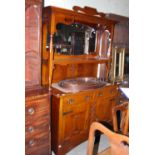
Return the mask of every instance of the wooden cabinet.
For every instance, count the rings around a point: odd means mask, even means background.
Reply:
[[[26,155],[50,155],[51,149],[50,150],[51,146],[50,138],[51,140],[50,131],[50,108],[49,95],[47,91],[41,90],[35,90],[35,92],[27,92],[26,94],[26,98],[25,117],[25,149]]]
[[[95,115],[96,121],[105,121],[111,123],[112,119],[112,106],[116,103],[115,101],[117,94],[118,96],[117,86],[111,85],[109,86],[107,86],[107,87],[100,90],[96,92],[95,97]]]
[[[51,144],[50,121],[50,96],[48,90],[45,89],[41,87],[41,51],[42,29],[42,14],[43,0],[25,0],[25,92],[26,90],[25,97],[25,102],[26,100],[25,107],[25,151],[26,155],[50,155],[51,153]]]
[[[51,129],[52,133],[52,148],[56,155],[63,155],[77,145],[86,140],[87,140],[89,131],[90,124],[94,121],[103,121],[112,122],[111,111],[112,106],[116,103],[114,101],[118,93],[116,85],[108,85],[99,89],[89,90],[72,94],[73,93],[67,94],[58,95],[58,93],[53,94],[52,99],[52,120],[51,120],[53,128]]]
[[[98,81],[108,80],[111,63],[111,51],[115,21],[111,20],[105,18],[105,14],[97,11],[96,9],[88,7],[81,8],[77,6],[73,7],[73,11],[55,7],[49,6],[43,9],[43,21],[42,60],[42,85],[49,88],[52,94],[51,121],[51,135],[52,149],[56,155],[64,155],[74,147],[87,139],[91,122],[96,120],[101,121],[111,121],[111,112],[112,101],[116,93],[112,93],[113,86],[106,85],[105,87],[94,87],[99,89],[90,89],[83,91],[79,91],[75,93],[71,91],[68,93],[61,91],[52,86],[59,83],[61,80],[85,77],[88,79],[94,78]],[[104,96],[100,96],[102,92]]]
[[[42,9],[43,3],[42,5],[43,0],[26,0],[25,3],[25,84],[26,88],[31,88],[29,87],[37,86],[41,84],[41,39],[42,17]]]
[[[80,77],[85,76],[102,78],[108,79],[108,75],[110,70],[111,56],[111,43],[113,39],[113,33],[115,21],[104,19],[105,14],[99,12],[95,9],[87,7],[84,8],[74,7],[74,11],[64,9],[50,6],[43,9],[43,40],[42,44],[43,48],[42,67],[42,84],[45,86],[49,86],[49,89],[51,89],[51,84],[67,78]],[[100,67],[102,71],[98,71],[98,64],[101,64]],[[101,75],[106,69],[106,73],[100,77]]]
[[[72,94],[67,94],[63,96],[57,98],[54,94],[52,97],[52,126],[55,127],[51,129],[52,131],[52,146],[55,153],[61,155],[65,154],[67,152],[74,147],[82,142],[87,139],[88,135],[90,120],[89,116],[90,112],[90,107],[92,103],[93,93],[83,92],[78,92],[80,93]]]

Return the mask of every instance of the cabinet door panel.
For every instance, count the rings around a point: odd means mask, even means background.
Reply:
[[[111,99],[105,98],[107,99],[103,98],[100,98],[97,100],[95,112],[96,116],[96,119],[99,121],[110,121],[112,117],[111,114],[112,116],[112,110],[111,112],[112,108],[111,110],[112,106],[112,102]]]
[[[83,103],[81,104],[80,104],[74,107],[73,106],[71,110],[70,108],[68,112],[63,112],[62,123],[62,142],[65,143],[68,141],[72,141],[72,139],[76,139],[77,135],[79,138],[80,134],[86,133],[89,128],[88,125],[88,118],[89,108],[89,104],[87,103]]]
[[[25,19],[25,77],[26,87],[34,86],[35,85],[39,85],[41,80],[41,31],[42,13],[42,2],[38,2],[38,3],[34,1],[30,1],[26,0]]]

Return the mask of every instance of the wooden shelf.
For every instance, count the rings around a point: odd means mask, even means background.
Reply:
[[[106,63],[111,59],[105,58],[74,58],[70,59],[72,58],[69,58],[65,59],[57,59],[53,60],[53,64],[65,65],[70,64],[76,64],[81,63],[79,64],[88,63]]]

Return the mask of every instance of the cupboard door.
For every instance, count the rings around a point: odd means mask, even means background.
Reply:
[[[68,111],[62,112],[62,130],[62,145],[68,143],[69,145],[73,143],[82,138],[83,140],[83,136],[86,135],[87,135],[89,128],[89,114],[89,103],[87,103],[83,102],[83,103],[77,105],[73,107],[68,109]]]
[[[106,98],[100,97],[96,102],[95,113],[97,122],[98,121],[111,121],[112,119],[112,100],[110,98]]]

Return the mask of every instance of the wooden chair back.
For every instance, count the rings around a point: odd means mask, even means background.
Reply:
[[[88,146],[87,151],[87,155],[93,155],[94,138],[95,132],[97,130],[98,130],[104,134],[109,140],[110,144],[110,148],[105,150],[98,154],[101,155],[129,155],[129,149],[128,145],[125,144],[129,144],[129,138],[127,136],[115,133],[107,128],[103,125],[102,124],[97,122],[93,122],[91,125],[89,133]]]
[[[128,101],[123,102],[122,104],[116,105],[112,108],[112,112],[113,124],[113,128],[115,132],[120,132],[121,134],[128,135],[129,133],[129,114]],[[119,129],[118,124],[117,111],[120,111],[121,117],[120,123],[120,127]]]

